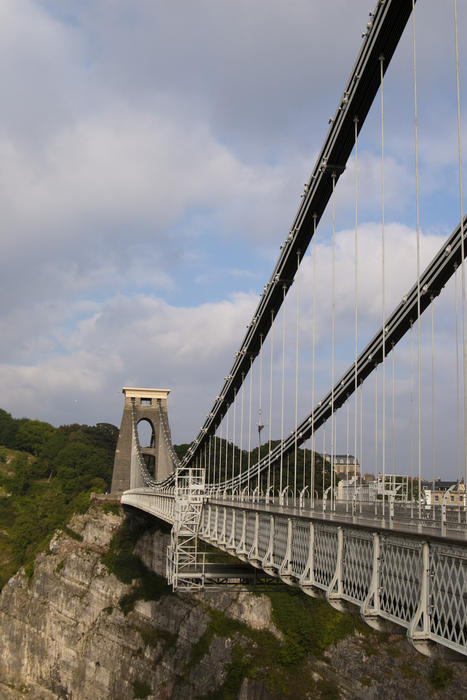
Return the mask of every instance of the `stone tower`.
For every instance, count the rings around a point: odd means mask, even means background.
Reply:
[[[111,491],[112,493],[119,494],[126,490],[144,485],[138,470],[132,473],[132,432],[132,400],[134,404],[137,424],[143,421],[147,421],[152,429],[152,435],[149,446],[142,446],[141,453],[145,455],[148,465],[148,469],[156,481],[162,481],[173,472],[173,462],[170,456],[164,436],[160,413],[160,410],[165,414],[166,423],[168,427],[167,408],[167,396],[171,390],[123,387],[122,392],[125,396],[125,402],[114,462]],[[160,409],[158,405],[160,399]]]

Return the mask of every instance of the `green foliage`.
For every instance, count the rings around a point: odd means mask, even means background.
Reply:
[[[431,670],[429,676],[429,680],[431,684],[435,689],[440,690],[446,688],[450,683],[453,677],[453,673],[451,669],[441,664],[439,661],[435,660],[432,665]]]
[[[83,542],[83,538],[82,535],[76,532],[71,528],[67,525],[63,526],[63,530],[68,536],[77,541]]]
[[[303,660],[306,654],[310,653],[316,656],[320,656],[328,646],[335,643],[351,634],[357,629],[363,633],[367,631],[364,624],[355,616],[339,612],[323,601],[309,597],[302,593],[291,590],[267,591],[272,603],[272,619],[284,635],[285,640],[281,654],[281,662],[286,665],[296,664]]]
[[[316,687],[316,697],[332,700],[339,698],[339,690],[336,683],[328,678],[314,683],[307,663],[310,656],[319,657],[329,645],[337,642],[357,630],[367,632],[364,624],[356,617],[340,613],[324,602],[294,591],[280,589],[266,593],[271,599],[273,620],[284,636],[282,642],[269,632],[253,630],[240,621],[233,620],[217,610],[206,609],[210,619],[207,629],[193,646],[190,658],[184,670],[186,675],[201,662],[208,652],[213,638],[217,637],[231,640],[232,654],[224,685],[210,699],[228,700],[236,698],[243,678],[255,678],[263,682],[271,692],[286,698],[302,697],[309,687]]]
[[[30,561],[26,564],[25,569],[25,574],[29,583],[30,583],[34,574],[34,561]]]
[[[338,700],[340,696],[339,689],[337,684],[334,680],[327,678],[323,678],[317,681],[316,686],[319,693],[319,697],[323,700]]]
[[[16,436],[16,448],[31,453],[37,456],[39,453],[43,444],[56,432],[56,428],[48,423],[37,420],[25,420],[19,427]]]
[[[77,425],[55,428],[49,424],[38,420],[16,419],[0,408],[0,441],[4,444],[0,448],[1,461],[0,466],[0,589],[21,565],[30,565],[37,553],[47,547],[50,537],[57,528],[65,529],[66,524],[74,513],[87,511],[90,492],[104,492],[110,482],[118,429],[104,422],[95,426]],[[71,536],[77,537],[76,533],[67,532]]]
[[[237,700],[240,687],[244,678],[249,676],[252,665],[248,656],[242,647],[238,645],[234,645],[231,654],[231,660],[226,671],[226,676],[222,687],[207,696],[205,700]]]
[[[409,662],[403,662],[399,668],[402,677],[406,679],[419,677],[420,674],[416,668],[414,668],[413,664]]]
[[[104,512],[104,513],[111,514],[118,516],[122,514],[122,509],[119,503],[110,503],[103,501],[95,501],[94,505]]]
[[[136,680],[133,682],[133,686],[134,698],[143,699],[147,697],[151,694],[151,689],[149,685],[142,681]]]
[[[179,460],[182,460],[186,453],[190,445],[189,443],[185,443],[177,445],[173,445],[174,450]]]
[[[20,422],[12,418],[11,414],[0,408],[0,444],[10,448],[16,448],[16,435]]]

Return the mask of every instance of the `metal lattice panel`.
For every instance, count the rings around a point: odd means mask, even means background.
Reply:
[[[380,602],[381,614],[402,624],[409,624],[413,617],[417,608],[420,596],[421,563],[421,544],[395,538],[384,537],[381,543],[380,588]]]
[[[224,528],[225,524],[226,510],[225,508],[220,508],[218,518],[218,529],[219,537],[218,541],[221,545],[226,543],[226,531]]]
[[[325,589],[329,587],[336,568],[337,558],[337,528],[330,528],[323,525],[317,525],[315,528],[314,553],[314,580],[316,585]]]
[[[210,529],[209,535],[210,537],[213,541],[217,541],[217,527],[218,511],[218,507],[216,506],[212,508],[211,507]]]
[[[210,506],[204,506],[202,511],[200,527],[200,530],[202,534],[207,534],[207,529],[209,514],[209,510]]]
[[[434,639],[445,640],[454,648],[467,646],[467,552],[459,548],[431,544],[431,630]]]
[[[226,511],[226,541],[228,544],[230,539],[232,528],[232,511],[229,507]]]
[[[242,536],[243,524],[243,516],[241,512],[237,511],[236,519],[235,524],[235,538],[234,543],[236,548],[238,547],[241,541]]]
[[[270,515],[260,515],[259,520],[258,545],[258,553],[261,560],[265,557],[268,547],[269,543],[270,527]]]
[[[293,526],[292,535],[291,570],[294,575],[298,577],[302,575],[305,568],[308,556],[310,533],[309,524],[303,521],[294,520],[292,522]]]
[[[346,598],[352,602],[358,603],[362,603],[365,599],[368,593],[372,575],[373,555],[373,539],[371,534],[353,530],[344,530],[344,545],[342,567],[342,578],[343,592]]]
[[[287,546],[288,526],[288,522],[286,518],[278,518],[275,519],[275,526],[273,548],[273,561],[276,566],[280,567],[285,556]]]
[[[245,545],[248,552],[253,545],[255,529],[255,521],[256,517],[254,511],[249,511],[247,514]]]

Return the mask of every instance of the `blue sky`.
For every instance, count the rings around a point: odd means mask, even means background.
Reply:
[[[356,55],[371,7],[366,0],[256,0],[178,0],[98,0],[78,3],[67,0],[3,0],[0,9],[0,68],[3,96],[0,123],[0,203],[2,214],[0,270],[0,375],[3,409],[55,423],[120,421],[123,385],[171,387],[169,407],[175,441],[189,441],[204,419],[228,369],[287,232]],[[417,14],[420,133],[421,221],[426,260],[458,222],[456,127],[451,3],[419,0]],[[412,234],[415,225],[410,25],[385,80],[386,164],[386,215],[391,235],[402,247],[389,264],[388,297],[394,304],[414,278]],[[369,250],[380,225],[379,106],[375,104],[360,139],[360,222]],[[350,164],[336,192],[336,228],[341,240],[340,279],[352,278],[353,168]],[[378,315],[369,281],[378,276],[370,271],[360,294],[362,328],[376,328]],[[462,105],[467,91],[467,7],[459,1]],[[329,213],[320,226],[324,288],[329,281]],[[352,325],[351,308],[342,304],[342,338]],[[342,340],[342,368],[353,342]],[[303,390],[301,410],[309,408],[309,395]],[[351,301],[351,286],[341,294]],[[377,265],[369,256],[362,265]]]

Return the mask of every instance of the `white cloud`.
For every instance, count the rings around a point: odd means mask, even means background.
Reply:
[[[57,422],[119,420],[122,384],[169,384],[175,435],[189,439],[208,410],[237,349],[257,297],[251,288],[261,289],[289,227],[353,61],[370,7],[362,0],[247,2],[122,0],[75,3],[58,0],[5,0],[0,7],[0,76],[3,92],[0,138],[0,206],[2,213],[0,276],[2,307],[0,314],[2,405],[9,410]],[[427,258],[439,247],[440,239],[427,233],[448,232],[458,216],[455,197],[452,41],[452,21],[441,2],[430,0],[417,4],[423,242]],[[410,26],[385,80],[386,157],[385,162],[386,215],[388,244],[387,311],[413,283],[415,269],[413,135]],[[360,136],[360,305],[361,342],[380,322],[380,225],[371,223],[380,217],[379,107],[376,103]],[[353,165],[349,163],[337,189],[337,337],[344,341],[353,326]],[[319,337],[325,378],[330,308],[329,212],[319,227]],[[302,275],[303,343],[310,341],[310,261],[305,263]],[[287,332],[292,357],[293,311]],[[465,25],[465,9],[460,8],[461,27]],[[344,351],[338,363],[348,366]],[[461,58],[466,51],[461,31]],[[462,95],[467,90],[462,70]]]

